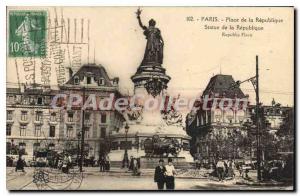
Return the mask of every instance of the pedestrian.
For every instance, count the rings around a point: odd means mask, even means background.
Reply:
[[[175,178],[174,176],[176,175],[176,171],[171,158],[168,159],[168,163],[165,167],[166,171],[165,173],[166,189],[169,190],[174,190],[175,188]]]
[[[195,169],[198,170],[199,168],[199,160],[197,158],[195,161]]]
[[[130,161],[129,165],[128,170],[132,170],[133,172],[133,165],[134,157],[132,156],[130,156]]]
[[[26,172],[24,170],[24,161],[22,160],[22,156],[20,155],[16,165],[15,171],[18,172],[16,171],[21,170],[22,172]]]
[[[54,168],[57,169],[58,168],[59,158],[58,154],[56,154],[54,160]]]
[[[217,172],[218,177],[219,181],[223,181],[224,179],[224,175],[225,167],[224,160],[223,162],[222,158],[219,158],[219,159],[216,166]]]
[[[228,174],[227,172],[228,177],[230,177],[234,178],[235,176],[234,169],[235,165],[234,167],[234,163],[230,158],[227,164],[228,168]]]
[[[164,189],[165,179],[165,175],[166,169],[164,165],[164,160],[162,159],[159,160],[159,165],[155,168],[154,181],[155,182],[157,183],[158,190],[162,190]]]
[[[96,157],[92,156],[91,155],[90,160],[91,167],[94,167],[95,159],[95,158]]]
[[[100,172],[104,172],[105,170],[105,160],[104,156],[101,156],[99,161],[100,171]]]
[[[64,155],[64,157],[62,167],[62,172],[65,173],[69,173],[69,159],[67,155]]]
[[[72,158],[70,154],[68,156],[68,169],[72,168],[73,164],[72,166]]]
[[[105,167],[106,171],[109,171],[110,169],[110,160],[108,154],[105,159]]]
[[[133,169],[133,174],[134,176],[138,176],[139,174],[138,161],[135,157],[133,160],[133,167],[132,165]]]

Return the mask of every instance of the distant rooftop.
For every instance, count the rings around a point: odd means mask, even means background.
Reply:
[[[222,96],[224,93],[226,98],[234,98],[235,96],[238,98],[245,98],[246,96],[238,86],[235,86],[235,82],[232,76],[233,75],[225,75],[220,74],[213,76],[210,80],[206,88],[203,93],[203,96],[213,94],[219,94],[219,96]]]
[[[74,77],[79,77],[80,80],[83,80],[84,77],[88,75],[92,77],[97,81],[101,78],[103,78],[105,82],[105,86],[111,86],[112,88],[113,84],[112,85],[111,80],[108,75],[105,69],[102,65],[92,64],[86,64],[82,66],[81,66],[78,71],[74,74],[73,73],[72,77],[65,83],[68,84],[74,85]]]

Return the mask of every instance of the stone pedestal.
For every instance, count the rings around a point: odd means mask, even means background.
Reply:
[[[128,157],[140,158],[142,163],[142,167],[150,167],[152,168],[158,164],[158,159],[149,157],[153,155],[162,154],[172,154],[175,164],[179,163],[189,165],[188,162],[193,162],[193,158],[189,152],[189,142],[191,138],[187,134],[182,124],[178,121],[169,121],[165,118],[169,111],[164,107],[153,108],[155,109],[150,111],[147,107],[146,100],[151,99],[159,102],[165,98],[167,85],[171,78],[171,77],[166,74],[166,70],[162,67],[163,57],[163,48],[164,44],[160,34],[152,26],[147,33],[147,45],[143,61],[137,69],[136,73],[131,78],[134,84],[134,95],[144,98],[143,102],[134,103],[142,107],[144,109],[139,112],[129,110],[128,113],[124,112],[125,114],[126,123],[130,127],[125,131],[125,122],[123,128],[118,132],[113,132],[110,137],[113,148],[109,154],[110,160],[115,163],[119,162],[123,160],[126,147],[127,151]],[[145,154],[144,143],[145,139],[149,143],[150,139],[155,143],[156,151],[149,153],[150,146]],[[159,140],[159,147],[157,147],[157,141],[153,137],[153,136],[165,139],[163,140]],[[128,140],[128,144],[124,142]],[[167,153],[163,152],[168,151]]]

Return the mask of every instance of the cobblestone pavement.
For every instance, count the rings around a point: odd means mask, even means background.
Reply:
[[[85,173],[82,181],[78,187],[79,190],[155,190],[157,189],[156,185],[153,181],[153,177],[151,174],[152,170],[146,170],[143,176],[131,176],[131,174],[116,168],[109,172],[101,173],[97,171],[97,168],[85,168]],[[223,182],[219,182],[212,178],[207,179],[176,178],[175,185],[175,190],[292,190],[292,186],[260,186],[238,185],[236,183],[239,179],[239,177],[233,180],[226,180]],[[38,188],[32,181],[34,172],[33,168],[26,168],[26,173],[20,172],[14,172],[14,168],[7,168],[7,189],[14,190],[34,190]],[[52,184],[51,189],[62,189],[64,185],[58,184],[54,185]],[[68,188],[72,190],[72,187]]]

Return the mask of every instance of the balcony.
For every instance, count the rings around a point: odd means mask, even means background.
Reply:
[[[67,119],[69,120],[65,121],[66,125],[74,125],[76,123],[72,120]]]
[[[35,119],[34,124],[37,125],[42,125],[43,124],[43,120],[41,119]]]
[[[28,124],[30,120],[29,118],[20,118],[19,121],[19,123],[24,124]]]
[[[14,120],[12,119],[7,119],[6,122],[8,124],[13,124],[14,122]]]
[[[58,122],[56,121],[51,121],[50,119],[49,124],[49,125],[54,126],[58,124]]]

